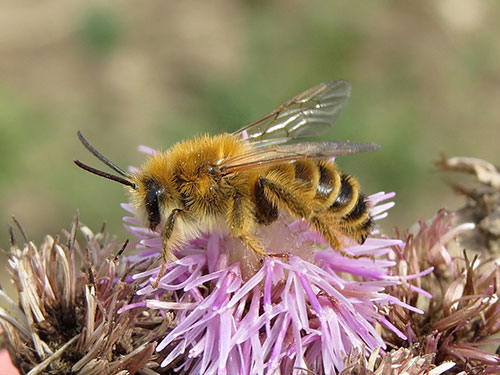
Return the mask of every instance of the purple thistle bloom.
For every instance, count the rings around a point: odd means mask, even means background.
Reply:
[[[288,256],[259,259],[235,239],[219,233],[208,233],[176,251],[178,260],[168,265],[156,291],[151,285],[159,271],[158,267],[136,275],[134,279],[143,280],[143,287],[137,294],[150,296],[139,305],[174,312],[175,318],[171,329],[155,350],[168,353],[161,365],[185,374],[304,374],[306,370],[318,374],[334,374],[343,370],[346,356],[354,352],[370,353],[386,346],[376,326],[383,325],[401,338],[407,339],[386,317],[385,311],[394,303],[417,313],[423,313],[418,309],[406,304],[386,293],[386,288],[403,283],[403,278],[391,276],[390,269],[396,264],[387,258],[392,246],[404,244],[401,240],[369,237],[363,245],[353,244],[344,249],[356,258],[350,258],[329,248],[325,240],[303,220],[286,222],[286,218],[260,230],[258,234],[268,245],[268,251]],[[138,261],[160,254],[162,245],[161,234],[143,228],[135,217],[125,217],[126,228],[140,240],[137,248],[148,249],[130,260]],[[371,213],[375,220],[385,217],[393,202],[382,203],[395,195],[379,193],[369,197],[372,206]],[[433,271],[429,270],[406,278],[419,277]],[[132,205],[123,205],[125,209],[133,213]],[[123,310],[138,306],[131,304]]]

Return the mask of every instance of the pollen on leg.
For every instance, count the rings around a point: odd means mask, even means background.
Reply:
[[[263,248],[258,239],[248,234],[240,234],[239,238],[247,247],[258,255],[264,257],[269,255]]]

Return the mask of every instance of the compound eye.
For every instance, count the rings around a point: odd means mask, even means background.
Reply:
[[[159,225],[161,221],[160,206],[160,201],[164,194],[164,190],[156,181],[152,180],[145,180],[146,189],[145,206],[148,218],[149,229],[153,230]]]

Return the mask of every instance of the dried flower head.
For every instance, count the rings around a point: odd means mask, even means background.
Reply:
[[[436,367],[435,363],[435,356],[431,354],[415,355],[411,349],[404,348],[400,348],[383,355],[378,351],[373,351],[368,358],[362,353],[356,353],[346,358],[345,368],[339,375],[415,375],[439,375],[449,373],[448,370],[453,369],[456,363],[452,362],[444,362]]]
[[[422,308],[424,315],[418,315],[396,306],[390,312],[391,319],[398,328],[406,333],[413,355],[433,354],[436,366],[451,361],[455,362],[454,373],[473,374],[500,374],[500,356],[495,351],[500,342],[496,336],[500,329],[500,310],[499,293],[500,281],[499,260],[494,256],[497,240],[492,236],[491,225],[486,231],[485,223],[500,210],[500,174],[488,163],[476,159],[464,158],[441,159],[440,165],[446,169],[461,170],[474,173],[477,179],[475,189],[452,183],[454,190],[466,195],[468,199],[466,206],[455,214],[442,210],[428,223],[421,221],[412,233],[404,235],[405,247],[395,246],[398,275],[417,273],[432,266],[435,270],[426,278],[415,280],[400,287],[391,289],[391,294],[404,302]],[[394,334],[383,336],[390,345],[396,348],[407,344]],[[422,301],[417,293],[422,287],[432,293],[434,299]],[[475,217],[475,223],[465,221]]]
[[[455,219],[457,224],[471,222],[475,224],[474,230],[469,231],[461,235],[460,241],[463,246],[470,250],[481,251],[485,250],[492,254],[500,254],[500,172],[497,167],[490,163],[480,159],[467,157],[459,157],[447,158],[443,155],[435,164],[442,170],[462,173],[473,176],[473,181],[466,185],[462,183],[448,182],[454,191],[466,198],[465,206],[458,210]]]
[[[155,374],[159,358],[154,352],[157,338],[163,336],[169,321],[167,316],[161,316],[154,311],[136,309],[117,314],[118,309],[133,301],[136,284],[124,281],[131,269],[112,253],[120,250],[120,244],[111,240],[102,232],[94,235],[87,227],[79,225],[76,219],[70,232],[64,232],[65,240],[47,236],[39,248],[28,240],[24,247],[19,247],[13,238],[8,265],[8,269],[18,292],[18,304],[2,290],[0,296],[4,308],[0,309],[0,321],[12,361],[23,374],[133,374],[139,371],[146,374]],[[75,238],[78,228],[85,234],[86,246],[81,248]],[[137,264],[138,270],[147,265]]]

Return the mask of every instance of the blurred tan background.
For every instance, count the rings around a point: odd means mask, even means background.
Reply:
[[[103,168],[77,141],[76,130],[80,128],[94,146],[120,166],[139,165],[145,157],[136,151],[139,143],[161,149],[199,133],[233,131],[263,115],[301,91],[322,81],[343,78],[353,83],[352,96],[328,139],[376,142],[382,146],[379,152],[340,159],[341,168],[359,177],[365,192],[397,191],[396,205],[383,225],[388,230],[395,225],[406,228],[420,218],[429,219],[440,206],[457,207],[462,200],[451,194],[431,165],[440,153],[481,157],[499,165],[500,106],[500,4],[496,1],[465,0],[407,1],[349,2],[251,1],[116,1],[21,0],[0,3],[0,247],[7,248],[9,216],[16,215],[30,237],[39,242],[45,233],[55,234],[68,227],[76,210],[80,210],[81,220],[97,231],[104,220],[111,231],[124,239],[121,218],[124,213],[118,205],[126,199],[122,186],[86,173],[73,165],[73,158]]]

